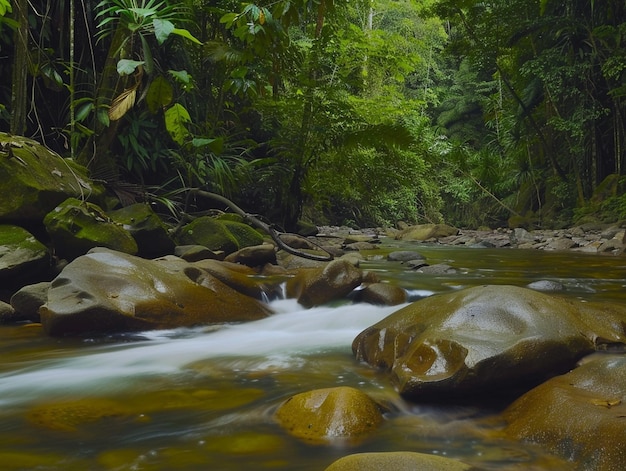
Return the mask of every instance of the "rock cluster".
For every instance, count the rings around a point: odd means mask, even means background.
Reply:
[[[309,308],[339,300],[405,306],[359,334],[351,345],[356,359],[379,369],[405,398],[411,401],[472,400],[486,395],[512,398],[502,417],[505,422],[503,433],[515,439],[533,441],[574,462],[574,469],[618,470],[624,464],[626,380],[626,359],[621,355],[596,354],[603,351],[623,352],[626,341],[626,306],[585,303],[545,294],[555,288],[544,283],[531,289],[512,286],[481,286],[430,297],[406,305],[407,293],[360,268],[361,252],[375,249],[383,235],[405,240],[476,247],[505,247],[623,253],[624,230],[617,226],[583,226],[566,231],[527,231],[523,229],[468,232],[444,225],[411,226],[397,231],[348,231],[341,228],[323,228],[315,237],[316,245],[300,236],[282,241],[306,251],[319,245],[338,257],[331,263],[307,260],[288,254],[243,221],[205,216],[194,220],[175,235],[145,203],[106,212],[100,189],[86,176],[86,171],[29,141],[0,134],[3,148],[11,147],[12,159],[0,159],[0,184],[10,186],[15,198],[0,203],[0,280],[4,289],[0,306],[1,322],[40,322],[43,330],[51,336],[89,336],[120,332],[249,321],[272,315],[266,300],[285,293]],[[385,407],[357,389],[341,387],[304,391],[275,406],[274,421],[292,435],[304,441],[361,440],[385,423]],[[399,453],[355,454],[336,461],[327,470],[376,469],[476,469],[454,460],[406,451]],[[455,269],[445,264],[429,266],[418,253],[398,251],[388,257],[417,271],[445,274]]]

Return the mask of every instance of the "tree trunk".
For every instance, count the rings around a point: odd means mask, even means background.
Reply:
[[[15,51],[12,75],[11,102],[11,118],[10,133],[17,135],[23,135],[26,131],[26,118],[28,111],[28,95],[27,91],[28,81],[28,70],[29,58],[28,35],[29,31],[28,20],[28,4],[27,0],[15,0],[15,20],[19,23],[19,27],[15,30],[14,37]]]

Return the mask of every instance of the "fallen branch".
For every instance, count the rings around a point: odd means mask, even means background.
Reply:
[[[190,189],[189,194],[196,195],[214,200],[224,204],[229,207],[232,211],[242,217],[248,224],[261,230],[269,235],[279,248],[291,254],[302,258],[319,261],[330,261],[334,258],[332,254],[318,244],[308,241],[328,255],[317,255],[302,251],[291,247],[281,240],[280,236],[288,234],[286,233],[277,231],[271,226],[258,219],[258,218],[246,212],[228,199],[218,194],[198,189]],[[303,237],[297,234],[290,234],[299,237]]]

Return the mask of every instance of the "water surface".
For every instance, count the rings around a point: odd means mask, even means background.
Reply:
[[[399,308],[348,304],[304,310],[292,300],[273,301],[273,317],[240,325],[152,332],[101,339],[53,339],[43,336],[37,326],[5,326],[0,329],[0,415],[0,461],[3,469],[62,470],[220,470],[263,469],[320,471],[343,455],[366,451],[417,451],[451,457],[488,469],[523,470],[572,470],[572,464],[551,456],[536,446],[509,441],[502,436],[497,404],[474,407],[452,403],[443,405],[415,404],[401,400],[383,375],[353,359],[350,343],[358,333]],[[482,284],[511,284],[521,286],[536,280],[556,280],[565,286],[563,294],[585,301],[624,302],[626,257],[500,249],[449,248],[404,244],[367,253],[362,268],[377,272],[381,278],[407,289],[416,298]],[[325,444],[309,444],[288,436],[274,422],[271,415],[281,402],[297,392],[340,385],[357,387],[388,406],[385,423],[374,434],[358,441],[335,441]],[[431,263],[445,263],[455,268],[457,273],[430,277],[408,269],[402,264],[383,261],[387,253],[394,248],[418,250]]]

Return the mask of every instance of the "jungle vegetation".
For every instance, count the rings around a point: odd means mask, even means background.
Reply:
[[[626,8],[623,0],[345,0],[260,0],[253,3],[225,0],[0,0],[0,131],[29,136],[87,166],[125,202],[148,200],[177,216],[190,202],[185,190],[195,188],[225,195],[249,212],[262,215],[288,229],[302,218],[320,224],[346,224],[364,227],[407,222],[446,222],[462,227],[521,225],[533,227],[567,226],[590,217],[608,220],[626,219]]]

